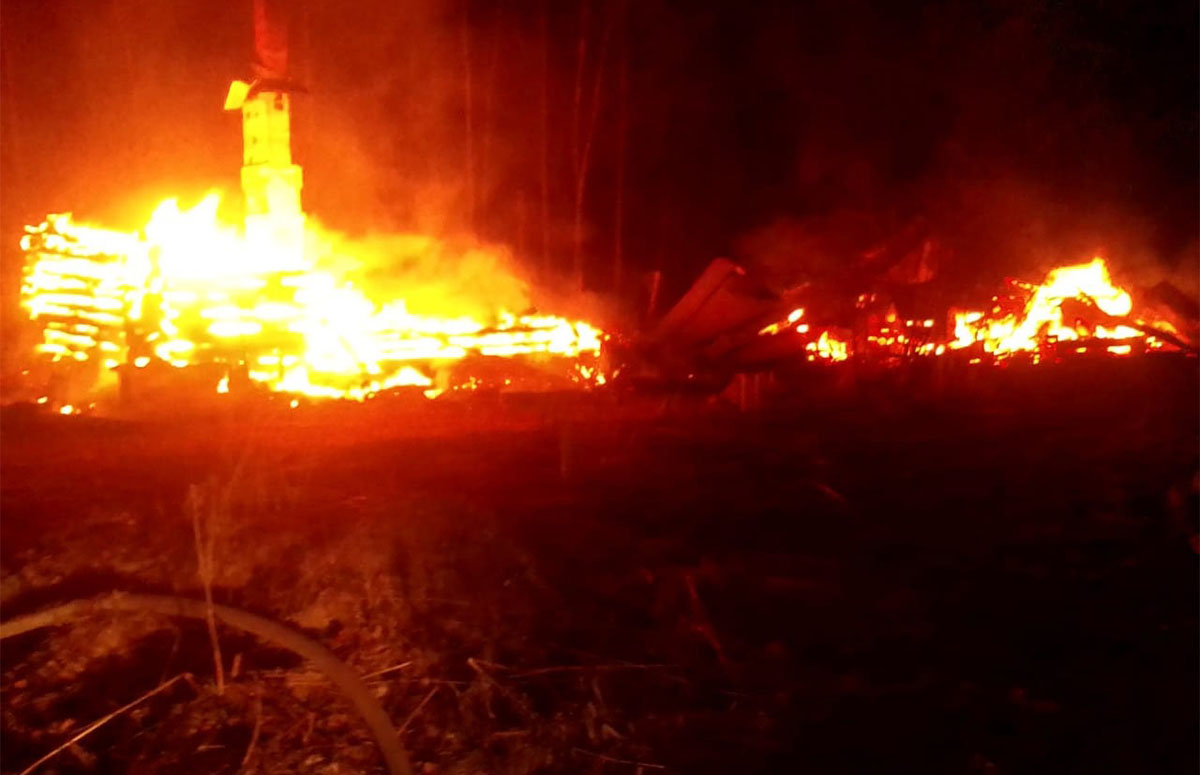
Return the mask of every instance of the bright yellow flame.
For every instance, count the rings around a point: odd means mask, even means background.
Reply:
[[[37,348],[54,359],[97,360],[111,366],[130,360],[131,335],[159,359],[178,368],[207,361],[244,365],[249,378],[272,389],[320,397],[362,398],[396,386],[430,387],[434,381],[414,364],[456,360],[472,354],[499,357],[528,356],[599,357],[603,333],[584,322],[547,315],[516,315],[498,309],[490,321],[468,317],[417,315],[400,299],[381,305],[371,300],[361,289],[318,267],[300,243],[274,236],[270,228],[254,228],[252,236],[218,221],[219,196],[212,193],[190,209],[181,209],[177,200],[168,198],[153,212],[144,237],[73,224],[69,216],[52,216],[38,228],[28,228],[22,246],[31,258],[21,298],[31,317],[43,323],[43,341]],[[150,361],[140,354],[132,361],[140,368]],[[228,392],[228,377],[218,384],[218,392]]]

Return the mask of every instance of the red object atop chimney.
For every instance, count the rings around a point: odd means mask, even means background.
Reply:
[[[287,75],[287,37],[286,0],[253,0],[255,43],[255,69],[261,78],[284,80]]]

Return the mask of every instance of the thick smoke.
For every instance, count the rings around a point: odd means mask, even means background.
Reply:
[[[329,231],[310,223],[309,249],[320,268],[328,271],[341,281],[352,283],[379,305],[403,300],[410,313],[451,317],[468,316],[485,323],[493,321],[500,311],[518,314],[531,308],[530,282],[524,279],[510,252],[502,246],[480,244],[464,239],[443,239],[425,234],[371,234],[354,237]]]
[[[941,279],[956,287],[994,283],[1005,275],[1037,276],[1048,267],[1101,255],[1141,285],[1168,279],[1196,294],[1197,255],[1195,8],[1119,3],[1112,7],[1020,2],[976,7],[952,4],[929,4],[918,14],[896,16],[872,4],[816,4],[825,11],[782,12],[760,49],[760,75],[784,83],[779,110],[797,119],[789,139],[795,162],[778,187],[789,204],[758,220],[734,246],[743,258],[793,280],[826,278],[878,242],[920,220],[945,248]],[[812,44],[789,52],[772,41],[807,37]],[[1193,21],[1177,28],[1165,24],[1174,14]]]

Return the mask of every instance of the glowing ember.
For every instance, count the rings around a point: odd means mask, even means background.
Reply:
[[[809,354],[807,359],[812,360],[816,357],[832,361],[843,361],[848,359],[849,355],[847,343],[831,336],[828,331],[823,331],[816,342],[810,342],[804,347]]]
[[[759,335],[769,335],[778,333],[795,323],[802,318],[805,312],[803,308],[798,308],[791,311],[784,321],[775,322],[766,326],[759,331]],[[804,324],[799,324],[795,330],[801,333],[807,332],[808,326]]]
[[[42,327],[44,340],[38,349],[57,361],[97,362],[107,371],[126,363],[142,369],[155,360],[180,368],[202,363],[220,363],[271,389],[317,397],[362,399],[386,389],[403,386],[432,387],[435,366],[472,355],[503,357],[544,355],[595,359],[601,348],[602,332],[586,323],[547,315],[517,315],[500,310],[490,322],[468,317],[421,316],[411,313],[403,299],[381,305],[368,298],[361,289],[323,270],[289,239],[274,243],[257,232],[251,237],[217,220],[219,198],[214,193],[186,211],[172,198],[157,207],[143,237],[75,224],[69,215],[51,215],[43,225],[28,228],[21,245],[29,257],[22,293],[23,306]],[[217,393],[230,392],[228,373],[216,386]]]

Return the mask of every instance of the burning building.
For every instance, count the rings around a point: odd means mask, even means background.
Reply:
[[[302,168],[291,158],[290,97],[300,88],[288,78],[286,32],[276,4],[257,0],[254,4],[256,61],[252,80],[232,83],[224,108],[241,112],[243,131],[242,193],[244,214],[241,224],[226,223],[219,215],[220,194],[211,194],[191,208],[181,208],[175,198],[162,202],[141,232],[127,233],[76,223],[70,214],[56,214],[27,230],[21,246],[27,258],[21,302],[43,333],[37,349],[49,362],[55,380],[39,401],[70,405],[119,373],[127,385],[143,370],[190,371],[217,393],[229,393],[232,385],[247,384],[310,397],[362,399],[399,386],[420,387],[431,397],[448,390],[479,385],[479,379],[454,367],[470,360],[519,357],[543,363],[553,359],[574,382],[604,381],[597,367],[602,333],[587,323],[529,311],[496,309],[488,316],[410,312],[406,299],[376,299],[352,280],[320,266],[327,243],[321,230],[309,222],[302,205]]]

